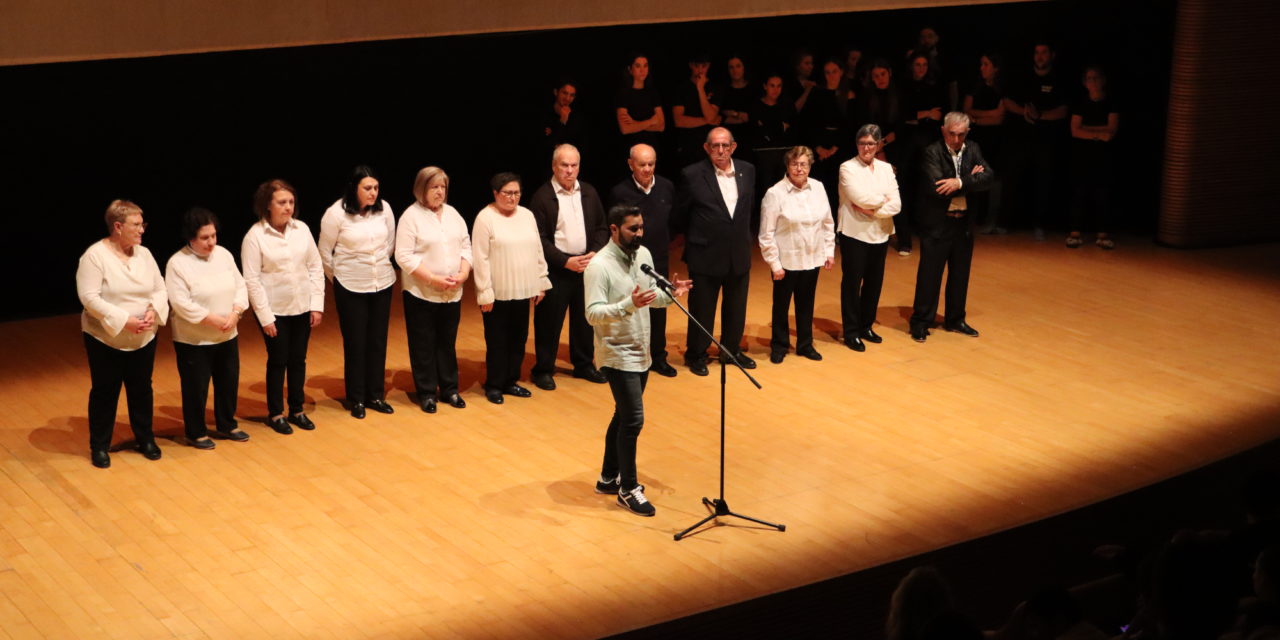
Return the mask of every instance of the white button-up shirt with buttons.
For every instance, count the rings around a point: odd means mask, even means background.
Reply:
[[[324,312],[324,272],[317,245],[307,225],[297,219],[290,219],[281,233],[264,220],[251,226],[242,241],[241,263],[249,300],[256,316],[262,326],[273,324],[278,316],[295,316],[313,311]]]
[[[566,254],[574,256],[586,253],[587,241],[582,203],[582,192],[579,182],[575,180],[571,190],[567,190],[553,178],[551,182],[558,201],[558,212],[553,239],[555,247]]]
[[[856,157],[841,164],[839,171],[839,215],[838,232],[843,235],[870,244],[881,244],[887,242],[894,229],[893,217],[901,211],[902,203],[893,167],[888,163],[874,158],[869,166]],[[854,209],[853,204],[873,214],[867,215]]]
[[[401,266],[403,290],[422,300],[439,303],[456,302],[462,298],[462,286],[443,291],[414,276],[414,272],[423,265],[433,274],[439,276],[452,276],[458,274],[463,260],[470,264],[472,260],[471,241],[465,221],[453,207],[443,203],[438,214],[415,202],[402,215],[397,226],[395,253],[396,262]]]
[[[835,250],[834,225],[825,189],[819,181],[809,178],[803,187],[797,187],[785,177],[766,192],[761,207],[761,218],[758,239],[763,257],[771,270],[803,271],[820,267],[829,259],[833,259]]]
[[[340,199],[325,211],[321,223],[321,231],[318,247],[326,277],[337,280],[346,290],[359,293],[370,293],[380,291],[394,285],[395,273],[391,263],[395,240],[395,221],[390,205],[385,201],[381,201],[382,211],[377,213],[347,214]]]
[[[738,193],[734,166],[731,161],[728,170],[722,170],[712,165],[722,196],[731,218],[733,217],[738,199]]]

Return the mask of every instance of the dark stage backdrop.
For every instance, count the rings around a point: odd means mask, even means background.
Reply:
[[[835,14],[453,37],[0,68],[0,184],[5,192],[0,250],[5,319],[77,311],[73,271],[84,248],[104,234],[102,211],[112,198],[131,198],[143,208],[150,226],[144,241],[162,265],[181,244],[178,220],[183,209],[199,203],[222,216],[221,243],[237,255],[242,234],[252,222],[251,197],[257,183],[279,176],[299,189],[299,216],[318,233],[320,213],[338,197],[351,166],[368,162],[382,174],[382,195],[398,214],[411,202],[411,182],[419,167],[436,163],[452,175],[450,201],[469,221],[490,198],[486,180],[498,170],[526,173],[526,194],[549,174],[549,158],[539,138],[555,78],[567,74],[579,81],[577,109],[590,117],[592,142],[584,158],[584,178],[604,190],[626,172],[611,109],[628,50],[648,52],[653,78],[669,100],[671,86],[688,76],[684,58],[694,48],[713,54],[713,80],[723,79],[723,60],[730,51],[744,56],[753,77],[770,67],[782,67],[796,46],[813,47],[820,61],[852,43],[861,46],[867,59],[881,54],[900,66],[919,26],[934,25],[963,89],[975,80],[978,53],[991,48],[1004,54],[1007,78],[1028,69],[1030,41],[1047,33],[1060,44],[1059,64],[1073,88],[1085,61],[1102,60],[1111,66],[1112,86],[1124,105],[1120,146],[1124,171],[1116,208],[1127,228],[1150,232],[1156,218],[1172,27],[1172,3],[1144,0],[1114,8],[1107,2],[1060,2]],[[660,150],[659,171],[672,176],[677,170],[668,150]]]

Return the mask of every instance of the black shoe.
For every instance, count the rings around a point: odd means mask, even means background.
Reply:
[[[735,356],[738,363],[745,369],[754,369],[758,366],[755,361],[743,353],[739,352]],[[728,356],[722,354],[721,360],[727,363],[729,362]]]
[[[456,391],[447,395],[443,398],[443,402],[457,409],[461,409],[466,407],[466,403]]]
[[[630,491],[619,490],[617,500],[617,504],[637,515],[648,517],[654,516],[656,511],[652,504],[648,502],[643,492],[645,487],[638,485]]]
[[[367,408],[380,413],[386,414],[390,414],[394,413],[394,409],[383,399],[379,398],[368,401]]]
[[[770,362],[774,364],[779,364],[783,362],[787,352],[771,352],[769,358]]]
[[[811,346],[801,350],[797,350],[797,355],[801,356],[813,361],[822,361],[822,355],[816,351],[816,349]]]
[[[548,391],[556,389],[556,384],[552,375],[548,374],[538,374],[533,376],[532,377],[532,382],[539,389]]]
[[[598,480],[595,487],[595,493],[602,494],[617,495],[619,492],[619,476],[615,476],[607,482],[603,480]]]
[[[286,435],[292,434],[293,430],[282,416],[267,420],[267,425],[279,434]],[[363,406],[358,403],[352,407],[352,415],[359,418],[363,418]],[[356,408],[359,407],[360,415],[356,416]]]
[[[433,414],[437,412],[437,402],[436,398],[429,396],[425,396],[421,399],[420,406],[423,412]]]
[[[655,360],[651,365],[650,370],[659,375],[666,377],[676,377],[677,373],[677,370],[665,360]]]
[[[194,448],[202,450],[211,450],[216,447],[216,443],[210,438],[208,436],[192,440],[187,439],[188,444]]]
[[[963,321],[949,326],[944,326],[944,331],[959,333],[974,338],[979,337],[979,332],[975,329]]]
[[[237,428],[234,428],[229,430],[220,430],[220,429],[210,433],[211,436],[224,439],[240,442],[247,441],[249,438],[249,434]]]
[[[867,342],[878,344],[882,343],[883,338],[877,334],[871,329],[866,329],[860,334],[861,339]]]
[[[303,413],[299,413],[288,416],[287,421],[301,429],[310,431],[315,429],[316,425]]]
[[[91,460],[94,467],[101,468],[109,468],[111,463],[109,454],[107,450],[91,450]]]
[[[497,404],[503,404],[504,400],[502,390],[491,388],[486,388],[485,391],[486,398],[492,403]]]
[[[921,343],[925,342],[929,333],[926,327],[920,326],[912,326],[910,329],[910,334],[913,340]]]
[[[510,395],[522,398],[529,398],[532,394],[528,389],[516,384],[512,384],[505,387],[500,392],[505,395]]]
[[[852,336],[850,337],[846,337],[844,341],[846,346],[850,349],[856,352],[864,352],[866,349],[865,345],[860,337],[856,336]]]
[[[151,441],[146,443],[138,445],[137,449],[146,459],[154,461],[161,459],[162,453],[157,444],[153,441]]]
[[[366,415],[366,412],[364,403],[358,402],[351,404],[350,411],[351,416],[357,419],[364,419]]]
[[[603,384],[607,382],[606,377],[596,368],[594,366],[590,367],[578,368],[573,371],[573,377],[583,379],[596,384]]]
[[[686,361],[686,365],[694,375],[701,376],[706,376],[709,374],[707,366],[707,361],[704,359],[698,359],[696,360],[690,360]]]

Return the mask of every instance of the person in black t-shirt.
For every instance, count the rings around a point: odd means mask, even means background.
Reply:
[[[786,80],[784,87],[784,94],[787,100],[791,102],[796,112],[802,111],[812,90],[818,85],[812,78],[814,66],[814,57],[811,51],[800,49],[792,56],[793,77]]]
[[[577,94],[577,83],[566,78],[559,81],[553,92],[554,100],[550,108],[544,114],[544,137],[543,152],[539,157],[540,162],[553,153],[554,149],[562,144],[570,144],[575,146],[583,157],[588,157],[587,125],[583,113],[573,107]]]
[[[850,150],[853,146],[849,129],[850,111],[855,95],[844,79],[842,65],[836,59],[829,59],[823,63],[823,81],[811,91],[804,109],[799,115],[802,126],[802,142],[813,149],[815,154],[811,174],[826,189],[832,212],[838,211],[838,173],[840,163],[852,156]]]
[[[636,144],[649,144],[656,147],[659,141],[659,134],[666,129],[661,96],[649,81],[649,62],[646,56],[639,54],[631,55],[627,67],[627,84],[620,89],[615,103],[617,124],[623,139],[623,145],[629,151],[630,147]]]
[[[1032,73],[1024,79],[1018,89],[1005,99],[1005,108],[1025,123],[1017,135],[1026,143],[1024,166],[1031,174],[1029,178],[1023,174],[1022,178],[1030,185],[1032,197],[1032,222],[1036,241],[1044,240],[1044,226],[1050,220],[1057,190],[1059,156],[1067,133],[1066,122],[1068,111],[1065,87],[1054,67],[1056,54],[1051,44],[1042,41],[1034,45]]]
[[[782,178],[785,168],[782,158],[785,151],[793,145],[796,114],[792,102],[783,97],[783,79],[780,74],[772,74],[765,78],[762,85],[763,93],[759,99],[754,101],[749,112],[751,116],[747,138],[752,149],[757,169],[757,192],[761,192]]]
[[[720,106],[721,123],[733,134],[734,138],[745,142],[749,140],[748,131],[751,107],[760,93],[759,88],[748,81],[744,62],[741,56],[734,55],[729,58],[726,65],[729,81],[722,91],[722,102]],[[741,144],[736,152],[741,156],[749,153],[751,148],[749,144]]]
[[[1113,140],[1118,130],[1119,114],[1106,90],[1107,76],[1097,65],[1087,67],[1082,80],[1086,93],[1071,109],[1070,127],[1072,139],[1072,175],[1074,183],[1070,232],[1066,240],[1066,247],[1077,248],[1083,243],[1081,233],[1091,221],[1096,232],[1096,245],[1104,249],[1114,249],[1114,241],[1108,236],[1111,180],[1113,173]]]
[[[1000,71],[1003,66],[1001,57],[993,52],[980,56],[979,71],[980,78],[964,96],[963,111],[970,116],[971,124],[969,138],[980,144],[986,158],[998,166],[1009,166],[1003,160],[1003,126],[1006,115],[1003,84],[1000,77]],[[1002,189],[1002,177],[993,180],[989,191],[974,193],[971,205],[978,213],[978,232],[986,234],[1002,234],[1007,232],[1001,221]]]
[[[895,218],[895,245],[900,256],[909,256],[912,250],[912,236],[918,199],[917,179],[919,174],[920,156],[924,148],[937,139],[941,125],[944,97],[930,69],[930,57],[925,53],[917,53],[910,58],[911,77],[905,85],[903,95],[905,120],[900,130],[901,158],[898,181],[904,195],[902,212]]]
[[[690,76],[687,82],[682,83],[675,102],[672,106],[673,118],[677,133],[677,160],[681,167],[696,162],[703,156],[701,146],[713,126],[720,124],[720,91],[709,83],[708,73],[710,65],[709,58],[706,54],[699,53],[690,57],[688,64],[690,71]]]

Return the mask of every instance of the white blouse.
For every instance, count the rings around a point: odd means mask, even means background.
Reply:
[[[108,346],[121,351],[133,351],[145,346],[155,337],[157,327],[167,321],[169,310],[168,298],[163,277],[157,264],[149,251],[141,245],[133,246],[133,254],[127,260],[121,260],[104,239],[93,244],[80,257],[76,277],[77,294],[84,309],[81,318],[81,330]],[[150,307],[155,313],[156,323],[150,330],[140,333],[125,332],[124,328],[129,317],[142,318]]]
[[[282,234],[265,221],[255,224],[248,230],[242,242],[241,261],[249,300],[260,324],[265,327],[275,322],[277,316],[294,316],[313,311],[324,312],[324,271],[317,246],[306,223],[291,218]]]
[[[521,206],[510,216],[503,215],[491,204],[482,209],[475,221],[472,234],[473,270],[477,301],[481,305],[491,304],[496,300],[519,300],[531,298],[552,287],[535,219],[531,211]]]
[[[335,279],[347,290],[360,293],[370,293],[382,290],[394,285],[395,275],[391,262],[395,239],[395,221],[390,205],[382,200],[382,212],[366,214],[347,214],[343,208],[342,201],[338,200],[323,214],[318,247],[325,275],[329,279]]]
[[[424,264],[431,273],[440,276],[449,276],[458,274],[462,261],[472,262],[471,240],[464,220],[452,206],[443,203],[438,214],[415,202],[401,216],[396,233],[395,258],[401,268],[403,290],[420,299],[438,303],[457,302],[462,298],[462,286],[445,291],[435,288],[414,276],[414,271]]]
[[[764,259],[772,271],[785,270],[800,271],[822,267],[826,260],[835,258],[834,224],[825,190],[820,182],[810,178],[802,188],[796,187],[785,177],[766,192],[761,205],[761,219],[758,240]]]
[[[902,204],[893,167],[884,161],[873,159],[872,165],[865,165],[856,157],[841,164],[839,172],[839,215],[838,232],[846,236],[871,244],[881,244],[887,242],[894,229],[892,217],[900,212]],[[869,216],[852,209],[850,202],[875,214]]]
[[[223,247],[216,245],[208,257],[200,257],[188,245],[176,252],[167,262],[165,280],[173,313],[172,334],[175,342],[194,345],[209,345],[222,343],[237,337],[238,329],[234,326],[227,332],[199,323],[212,314],[225,316],[232,313],[234,306],[245,310],[249,306],[245,281],[237,268],[232,254]]]

